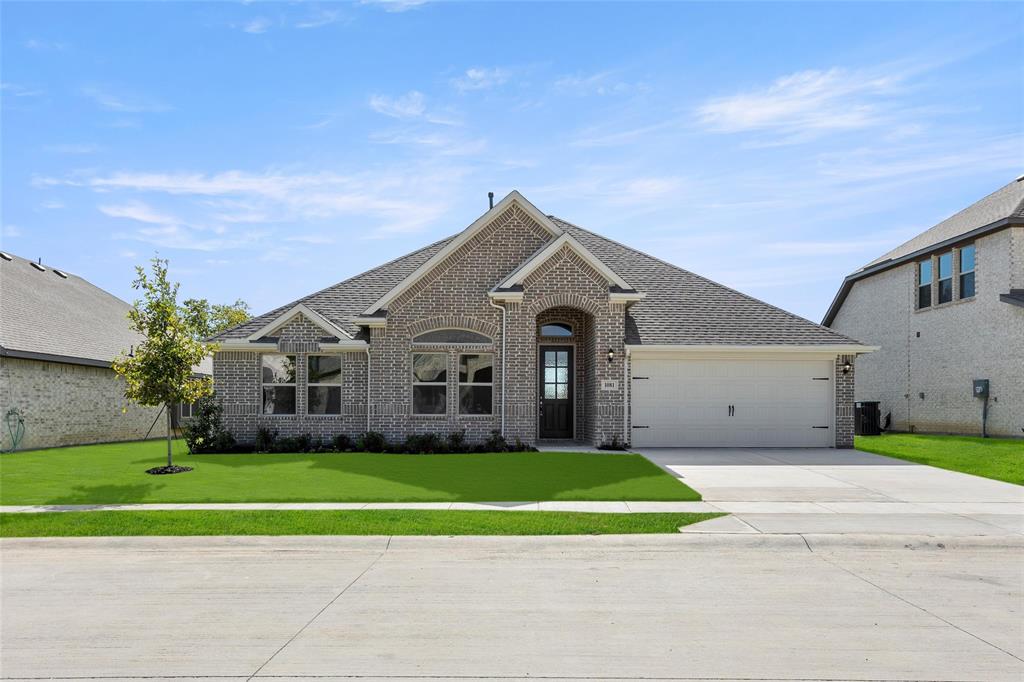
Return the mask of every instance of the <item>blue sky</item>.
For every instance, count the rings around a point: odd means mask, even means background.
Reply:
[[[1024,4],[438,3],[409,1],[381,3],[2,3],[2,249],[72,271],[129,300],[134,267],[157,251],[170,261],[184,294],[223,302],[244,297],[260,313],[462,229],[486,209],[486,193],[518,189],[541,209],[817,321],[845,274],[1024,173]]]

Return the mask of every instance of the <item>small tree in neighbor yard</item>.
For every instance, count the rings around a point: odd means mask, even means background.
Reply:
[[[248,304],[243,299],[238,299],[232,304],[211,304],[207,299],[186,299],[182,305],[187,315],[194,319],[199,339],[205,339],[249,320],[251,316]]]
[[[132,283],[133,288],[142,292],[142,299],[136,301],[128,316],[131,328],[146,338],[130,353],[115,360],[112,368],[125,379],[125,397],[142,406],[163,406],[167,414],[167,466],[148,470],[152,473],[174,473],[191,470],[187,467],[176,467],[172,462],[171,409],[174,403],[191,403],[212,392],[212,379],[194,376],[192,369],[217,347],[199,340],[205,329],[200,328],[202,321],[177,304],[178,284],[167,280],[168,261],[155,256],[151,261],[152,273],[148,274],[142,266],[136,266],[137,279]]]

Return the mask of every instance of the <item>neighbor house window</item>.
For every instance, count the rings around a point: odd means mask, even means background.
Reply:
[[[290,415],[296,413],[296,355],[264,354],[262,358],[262,386],[263,414],[281,414]]]
[[[308,355],[307,360],[307,414],[341,415],[341,357],[337,355]]]
[[[447,413],[447,367],[448,355],[443,353],[413,353],[413,384],[412,389],[413,397],[413,414],[422,415],[442,415]]]
[[[973,244],[960,249],[959,254],[960,277],[959,278],[959,296],[961,299],[971,297],[975,295],[975,247]]]
[[[932,263],[930,259],[918,262],[918,308],[926,308],[931,305],[932,273]]]
[[[190,403],[180,403],[180,417],[186,419],[192,417],[193,411],[193,405]]]
[[[552,322],[541,326],[541,336],[570,337],[573,335],[573,329],[571,325],[563,322]]]
[[[461,354],[459,358],[459,394],[460,414],[485,415],[492,414],[493,374],[493,356],[489,354]]]
[[[939,255],[938,262],[938,303],[946,303],[952,301],[953,293],[953,260],[952,251]]]

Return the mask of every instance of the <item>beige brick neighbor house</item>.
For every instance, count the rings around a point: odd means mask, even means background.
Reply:
[[[214,338],[221,346],[214,358],[214,386],[224,407],[226,425],[240,441],[251,441],[261,426],[283,434],[319,437],[377,431],[394,440],[413,434],[465,432],[468,441],[485,439],[493,430],[528,443],[558,438],[598,444],[616,440],[640,446],[852,446],[853,359],[871,349],[845,336],[539,211],[518,192],[512,192],[462,232],[251,320]]]
[[[1024,175],[846,277],[824,320],[824,325],[881,348],[858,362],[855,392],[858,401],[879,401],[882,415],[891,414],[891,426],[894,430],[978,434],[985,414],[988,435],[1024,436]],[[975,379],[987,383],[987,401],[983,389],[975,395]]]

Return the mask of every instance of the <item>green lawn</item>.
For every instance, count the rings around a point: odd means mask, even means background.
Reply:
[[[1024,485],[1024,439],[1001,439],[960,436],[914,434],[886,434],[881,436],[856,436],[855,447],[860,450],[932,466],[1021,485]]]
[[[0,514],[0,537],[254,535],[534,535],[675,533],[679,527],[721,516],[707,513],[613,513],[384,510],[362,511],[113,511]]]
[[[165,442],[150,441],[26,451],[0,455],[0,505],[59,504],[212,502],[356,502],[622,500],[680,501],[701,500],[700,495],[639,455],[592,453],[515,453],[428,455],[400,455],[363,453],[188,455],[182,440],[175,443],[176,463],[196,467],[192,472],[167,476],[149,476],[144,470],[165,463]]]

